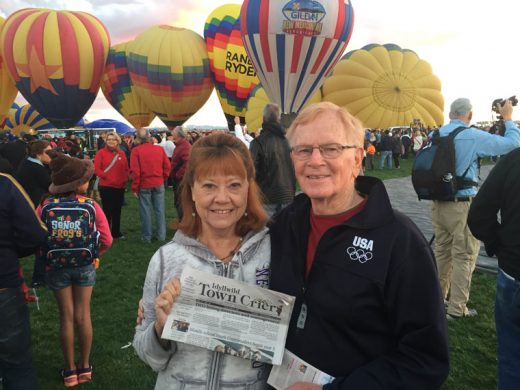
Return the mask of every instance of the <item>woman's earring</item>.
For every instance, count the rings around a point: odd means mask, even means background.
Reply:
[[[248,215],[247,210],[244,214],[244,217],[247,217]]]
[[[193,212],[191,213],[192,217],[195,217],[196,216],[195,212]]]

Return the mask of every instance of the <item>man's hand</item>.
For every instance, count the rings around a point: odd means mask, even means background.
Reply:
[[[138,199],[139,199],[139,195],[138,192],[133,192],[134,197]]]
[[[137,326],[141,325],[144,319],[144,303],[142,297],[139,301],[138,306],[136,322],[136,326]]]
[[[286,390],[322,390],[322,386],[316,384],[305,382],[298,382],[288,387]]]
[[[512,103],[510,100],[506,100],[504,104],[505,105],[499,105],[498,110],[499,108],[499,112],[502,117],[504,121],[512,120],[512,116],[513,108]]]

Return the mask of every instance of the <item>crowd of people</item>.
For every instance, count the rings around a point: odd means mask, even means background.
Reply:
[[[219,352],[160,338],[167,319],[182,289],[180,276],[185,266],[292,295],[296,298],[288,330],[286,349],[335,379],[327,385],[296,382],[288,390],[339,389],[438,389],[446,380],[450,367],[447,322],[478,314],[467,305],[479,242],[472,234],[482,239],[491,253],[498,253],[500,270],[497,285],[498,384],[500,389],[513,389],[519,382],[519,345],[518,296],[511,298],[520,281],[518,258],[519,236],[512,218],[496,220],[496,210],[508,210],[516,216],[515,185],[504,186],[502,180],[516,161],[517,153],[500,160],[501,174],[484,186],[481,201],[474,185],[463,188],[451,199],[432,202],[432,220],[436,236],[434,251],[411,219],[393,208],[383,182],[362,172],[374,168],[374,155],[380,154],[380,168],[400,165],[399,160],[417,152],[428,141],[428,134],[365,130],[359,120],[335,104],[324,102],[305,108],[286,130],[281,124],[281,111],[275,103],[264,107],[262,130],[259,136],[248,138],[239,120],[235,120],[235,134],[219,131],[194,136],[180,127],[157,136],[138,128],[135,135],[121,137],[112,131],[101,136],[93,164],[87,156],[65,150],[53,140],[21,140],[0,146],[0,193],[7,201],[0,205],[0,302],[10,302],[0,307],[0,313],[4,319],[8,310],[19,310],[18,322],[0,330],[0,371],[5,389],[36,388],[36,378],[32,364],[28,313],[20,292],[19,257],[36,254],[33,284],[46,284],[54,293],[60,313],[60,337],[64,362],[62,381],[69,388],[92,380],[90,298],[95,284],[97,257],[116,240],[125,240],[120,218],[127,186],[138,201],[143,244],[155,239],[165,243],[152,257],[146,273],[133,344],[138,356],[158,374],[155,389],[214,388],[266,389],[270,366]],[[504,136],[493,135],[471,127],[472,107],[468,99],[456,99],[450,107],[450,122],[438,130],[443,137],[459,126],[468,127],[455,138],[457,173],[476,182],[478,157],[503,155],[520,146],[520,131],[512,121],[512,103],[506,102],[500,109],[506,128]],[[165,207],[175,207],[177,214],[174,237],[166,242]],[[175,204],[166,206],[164,194],[171,187]],[[74,332],[78,332],[78,360],[74,352]],[[23,230],[12,221],[24,217]],[[75,235],[72,225],[83,230]],[[101,205],[95,200],[98,191]]]

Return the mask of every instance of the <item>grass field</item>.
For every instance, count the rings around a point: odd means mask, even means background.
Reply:
[[[92,317],[94,328],[94,340],[92,358],[94,369],[94,382],[81,386],[92,389],[153,389],[156,374],[138,359],[129,343],[133,339],[136,309],[150,257],[162,243],[156,242],[147,244],[140,241],[140,227],[136,199],[127,191],[126,198],[128,204],[123,208],[122,229],[127,239],[115,242],[102,258],[92,302]],[[495,288],[493,276],[475,273],[473,280],[471,306],[479,311],[478,317],[460,320],[449,324],[449,331],[451,351],[451,373],[443,389],[464,390],[492,389],[496,387],[495,378],[495,332],[493,314]],[[58,373],[63,363],[58,336],[59,319],[54,297],[46,288],[38,290],[40,310],[36,310],[36,304],[30,304],[34,355],[41,390],[64,389]],[[368,171],[366,174],[386,179],[410,175],[412,160],[402,161],[401,169]],[[172,193],[169,189],[166,200],[167,222],[174,218]],[[26,275],[30,276],[32,271],[32,259],[26,257],[23,261]],[[173,237],[173,231],[168,230],[168,237]]]

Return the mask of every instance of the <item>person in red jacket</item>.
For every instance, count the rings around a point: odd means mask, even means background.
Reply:
[[[119,135],[115,132],[111,132],[106,135],[106,144],[96,155],[94,161],[95,173],[99,180],[98,186],[101,198],[103,210],[109,223],[113,239],[124,238],[120,228],[121,212],[124,199],[124,191],[129,175],[129,169],[127,159],[125,153],[120,149],[121,139]]]
[[[149,135],[147,129],[141,128],[136,131],[136,139],[140,144],[132,149],[130,161],[130,168],[132,175],[132,191],[139,201],[139,209],[141,224],[141,238],[143,241],[150,242],[152,237],[152,219],[151,212],[153,206],[156,216],[156,236],[159,241],[164,241],[166,237],[166,231],[164,195],[164,184],[170,173],[170,162],[165,153],[163,148],[159,148],[148,142]]]
[[[172,156],[170,177],[171,177],[174,194],[174,205],[176,209],[179,222],[182,218],[182,209],[180,205],[180,191],[181,193],[180,184],[182,179],[186,171],[188,159],[191,151],[191,145],[186,138],[184,130],[178,125],[173,131],[173,141],[175,144],[175,148]]]

